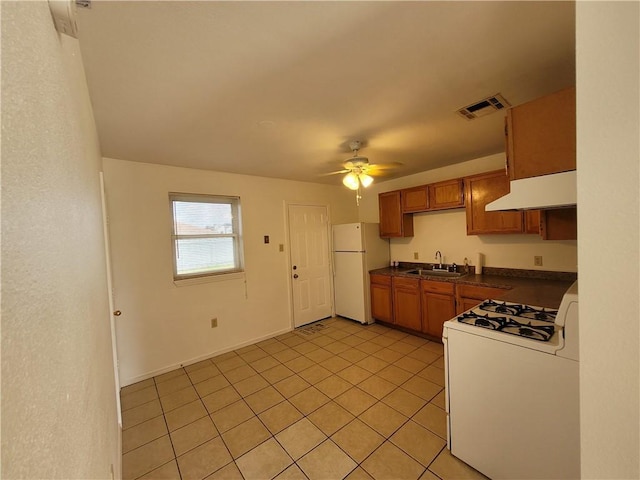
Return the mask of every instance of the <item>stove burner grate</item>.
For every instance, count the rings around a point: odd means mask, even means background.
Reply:
[[[492,317],[488,315],[482,315],[471,312],[468,313],[464,313],[457,318],[459,322],[465,323],[477,326],[494,330],[501,330],[507,322],[507,317]]]
[[[471,325],[520,336],[540,341],[549,341],[555,331],[555,324],[551,323],[539,324],[533,325],[531,321],[524,323],[517,320],[511,317],[503,316],[492,316],[488,313],[483,314],[476,311],[470,311],[462,314],[457,317],[458,322],[469,324]]]
[[[526,305],[516,304],[512,304],[505,302],[500,303],[493,300],[485,300],[478,308],[484,311],[505,314],[512,316],[536,320],[554,322],[557,314],[557,310],[541,308],[536,308]]]
[[[541,341],[548,341],[553,335],[555,331],[554,325],[538,325],[534,326],[530,323],[524,324],[510,318],[500,331],[507,333],[522,336]]]

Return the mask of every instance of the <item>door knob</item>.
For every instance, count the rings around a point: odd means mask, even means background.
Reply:
[[[295,279],[297,279],[299,277],[298,274],[294,274],[293,277]]]
[[[113,315],[116,316],[121,316],[122,312],[119,310],[117,310],[113,312]]]

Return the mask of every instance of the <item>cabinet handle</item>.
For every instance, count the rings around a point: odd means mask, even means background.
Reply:
[[[113,312],[113,315],[116,316],[121,316],[122,312],[119,310],[117,310]]]

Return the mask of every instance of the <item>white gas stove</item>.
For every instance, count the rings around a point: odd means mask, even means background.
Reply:
[[[445,349],[446,405],[448,419],[448,445],[452,454],[493,479],[559,479],[580,478],[579,437],[578,286],[576,281],[565,294],[558,310],[507,302],[488,300],[444,324],[443,337]]]

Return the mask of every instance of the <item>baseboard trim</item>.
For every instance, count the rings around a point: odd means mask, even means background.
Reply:
[[[121,389],[127,386],[171,371],[176,369],[194,364],[206,359],[219,355],[272,338],[285,333],[291,332],[293,328],[289,327],[267,335],[266,335],[225,348],[218,350],[184,361],[180,363],[174,364],[124,380],[121,377]]]

